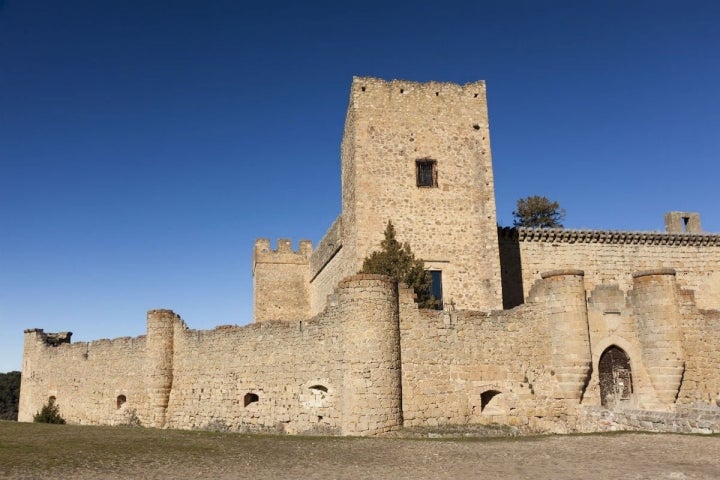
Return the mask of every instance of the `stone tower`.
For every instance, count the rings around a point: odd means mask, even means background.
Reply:
[[[269,239],[256,239],[253,260],[254,321],[279,320],[303,320],[310,316],[309,294],[308,290],[309,258],[312,251],[312,245],[310,241],[304,240],[300,241],[298,251],[293,251],[291,239],[278,239],[276,250],[272,250]]]
[[[425,260],[426,268],[436,271],[433,280],[442,283],[443,303],[465,309],[502,309],[497,227],[485,84],[481,81],[461,86],[453,83],[394,81],[357,77],[353,80],[342,145],[342,189],[343,245],[348,273],[358,272],[364,258],[372,251],[378,249],[388,220],[393,222],[399,240],[410,244],[416,256]]]

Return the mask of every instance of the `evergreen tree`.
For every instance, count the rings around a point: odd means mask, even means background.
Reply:
[[[517,200],[517,209],[511,213],[514,218],[514,226],[519,227],[548,228],[563,228],[562,222],[564,220],[566,213],[565,209],[561,208],[558,202],[549,200],[547,197],[537,195]]]
[[[413,289],[416,295],[416,300],[421,308],[436,308],[439,303],[430,293],[431,279],[429,272],[424,269],[424,262],[420,259],[416,259],[408,243],[402,244],[396,240],[394,227],[389,220],[384,233],[385,238],[381,243],[381,250],[373,252],[364,259],[363,266],[359,273],[378,274],[387,275]]]
[[[66,422],[64,418],[60,415],[58,406],[52,399],[42,407],[41,411],[36,413],[33,418],[34,423],[66,424]]]

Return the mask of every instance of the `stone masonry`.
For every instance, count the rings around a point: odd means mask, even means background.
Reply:
[[[28,422],[47,401],[54,401],[68,422],[83,424],[139,424],[151,427],[375,436],[405,427],[501,423],[539,432],[601,431],[623,429],[720,433],[720,235],[702,233],[697,212],[668,212],[665,232],[631,232],[497,227],[485,86],[484,81],[463,85],[354,78],[341,148],[342,211],[315,248],[307,241],[280,240],[274,248],[269,239],[256,240],[253,257],[254,323],[243,327],[228,325],[209,330],[192,330],[171,310],[149,310],[146,336],[71,343],[71,333],[47,333],[37,328],[26,330],[19,420]],[[388,219],[394,223],[399,241],[408,242],[441,285],[443,306],[440,310],[419,309],[412,291],[384,276],[356,274],[365,256],[378,248]]]

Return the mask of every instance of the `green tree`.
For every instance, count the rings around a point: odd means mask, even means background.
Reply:
[[[5,373],[0,373],[0,420],[17,420],[18,413],[21,373],[16,371]]]
[[[381,250],[373,252],[364,259],[363,266],[359,273],[378,274],[387,275],[399,282],[403,282],[413,289],[416,295],[416,300],[421,308],[435,308],[440,304],[430,292],[431,278],[429,272],[424,269],[424,262],[420,259],[416,259],[408,243],[402,244],[396,240],[394,227],[389,220],[384,233],[385,238],[381,243]]]
[[[61,416],[59,412],[59,408],[55,402],[52,399],[42,407],[42,409],[33,416],[33,421],[36,423],[65,424],[66,423],[65,419]]]
[[[517,209],[512,212],[514,219],[514,226],[519,227],[548,228],[563,228],[562,222],[566,215],[565,209],[561,208],[558,202],[549,200],[547,197],[534,195],[517,200]]]

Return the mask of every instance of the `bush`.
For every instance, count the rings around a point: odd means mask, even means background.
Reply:
[[[137,409],[127,409],[125,412],[125,426],[138,427],[142,426],[141,421],[137,414]]]
[[[50,401],[44,405],[40,411],[33,416],[33,421],[37,423],[64,424],[66,423],[65,419],[60,415],[59,408],[54,402]]]

